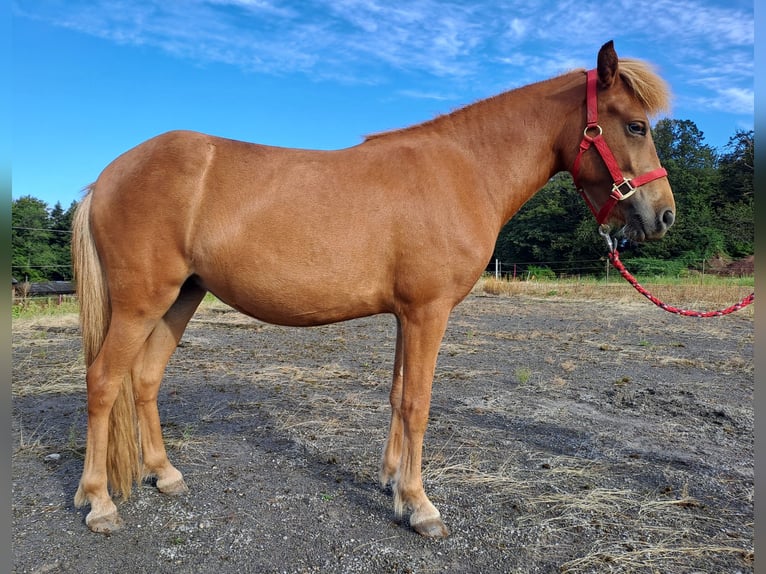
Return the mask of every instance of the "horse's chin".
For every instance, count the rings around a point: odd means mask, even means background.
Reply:
[[[635,225],[633,221],[629,222],[621,229],[620,234],[626,239],[633,243],[641,243],[647,240],[647,235],[642,226],[638,225]]]
[[[635,243],[641,243],[647,241],[652,241],[661,239],[666,234],[667,226],[652,221],[651,225],[639,215],[635,215],[628,220],[621,231],[622,235],[627,239]]]

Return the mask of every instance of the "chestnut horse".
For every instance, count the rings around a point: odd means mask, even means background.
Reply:
[[[597,209],[619,196],[606,220],[623,226],[626,235],[638,241],[662,237],[674,218],[674,199],[664,172],[621,197],[607,162],[589,145],[602,135],[620,169],[632,178],[660,169],[647,118],[667,106],[669,96],[665,83],[643,62],[618,58],[610,41],[599,50],[596,69],[587,77],[582,69],[498,95],[415,126],[371,136],[352,148],[330,151],[275,148],[184,131],[164,133],[126,152],[105,168],[79,205],[74,222],[73,255],[80,302],[87,385],[88,426],[84,469],[75,498],[76,506],[91,505],[85,522],[92,531],[108,533],[123,525],[110,493],[129,497],[134,482],[153,475],[161,493],[176,494],[187,490],[182,474],[167,460],[156,399],[165,367],[196,308],[208,291],[234,308],[261,321],[290,326],[316,326],[384,312],[397,318],[390,427],[379,476],[384,486],[391,482],[396,515],[408,512],[411,527],[423,536],[442,537],[448,534],[439,512],[425,494],[421,476],[421,457],[437,355],[452,309],[470,292],[490,259],[500,228],[558,171],[572,170],[589,205]],[[598,101],[586,104],[586,76]],[[601,115],[598,125],[588,123],[588,107]]]

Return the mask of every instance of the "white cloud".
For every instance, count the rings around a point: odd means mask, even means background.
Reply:
[[[714,98],[707,98],[702,100],[703,105],[707,105],[710,109],[723,112],[737,114],[752,114],[754,109],[754,92],[750,89],[734,87],[720,89]]]
[[[653,25],[666,36],[675,38],[678,43],[685,44],[725,47],[730,46],[752,46],[754,37],[754,22],[752,8],[749,12],[737,9],[731,4],[716,6],[711,3],[697,0],[653,0],[651,4],[653,11],[659,16],[651,21]]]
[[[289,7],[282,6],[275,2],[271,2],[266,0],[207,0],[207,3],[214,5],[232,6],[239,7],[252,12],[291,17],[297,15],[297,12]]]
[[[528,27],[528,24],[525,20],[515,17],[511,19],[508,25],[509,33],[512,39],[517,40],[523,39],[526,35]]]
[[[397,91],[397,94],[407,98],[424,100],[445,101],[454,100],[458,97],[454,94],[443,93],[434,91],[427,91],[412,89],[403,89]]]
[[[152,46],[178,57],[203,62],[223,62],[251,71],[274,74],[304,73],[313,77],[372,83],[396,72],[431,75],[435,78],[477,84],[518,85],[551,76],[573,68],[595,65],[595,51],[602,42],[614,37],[619,52],[661,61],[661,71],[674,74],[683,90],[704,90],[703,97],[721,107],[736,102],[736,109],[752,108],[752,98],[746,95],[752,84],[754,19],[744,0],[737,6],[705,0],[612,0],[596,3],[568,0],[542,3],[519,0],[462,2],[438,0],[185,0],[49,0],[43,3],[30,0],[15,0],[15,15],[36,18],[123,44]],[[579,37],[572,38],[572,30],[583,32]]]

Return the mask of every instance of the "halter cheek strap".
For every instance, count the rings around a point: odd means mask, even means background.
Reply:
[[[667,175],[667,171],[661,167],[632,179],[625,179],[606,141],[603,137],[603,131],[598,122],[597,77],[597,69],[587,71],[586,90],[587,124],[584,130],[578,153],[574,161],[571,171],[575,185],[595,217],[599,225],[604,224],[616,203],[633,195],[638,187]],[[605,164],[613,180],[613,186],[609,197],[600,210],[596,209],[585,193],[579,178],[582,156],[591,146],[595,147]]]

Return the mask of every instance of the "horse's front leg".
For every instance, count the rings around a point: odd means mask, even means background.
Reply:
[[[390,393],[391,417],[388,438],[383,454],[379,477],[381,486],[385,488],[390,483],[394,482],[400,466],[402,449],[403,433],[403,426],[401,412],[401,406],[403,379],[403,367],[402,334],[401,321],[397,320],[397,331],[395,356],[392,385]]]
[[[446,327],[451,308],[442,305],[416,309],[400,317],[400,335],[397,349],[401,349],[400,355],[401,387],[401,399],[398,410],[395,405],[392,417],[392,432],[386,454],[395,455],[398,430],[401,423],[401,455],[393,486],[395,511],[399,515],[410,510],[410,525],[421,535],[438,538],[446,537],[449,533],[441,518],[440,514],[425,493],[422,481],[422,447],[429,414],[431,390],[438,352]],[[397,384],[396,373],[393,385]]]

